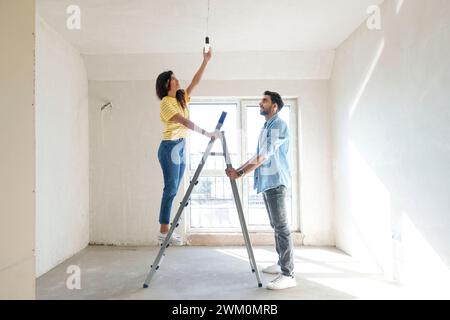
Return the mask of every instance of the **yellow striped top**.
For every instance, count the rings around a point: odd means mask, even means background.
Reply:
[[[183,108],[174,97],[167,96],[163,98],[160,104],[160,118],[164,126],[163,136],[163,140],[176,140],[182,138],[186,138],[188,133],[188,128],[181,124],[169,120],[178,113],[189,120],[189,111],[187,105],[190,101],[190,98],[185,90],[184,93],[186,104],[186,108]]]

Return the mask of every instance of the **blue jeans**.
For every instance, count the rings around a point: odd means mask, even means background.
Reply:
[[[160,224],[170,224],[170,215],[173,201],[176,195],[185,170],[185,139],[172,140],[174,141],[166,140],[162,141],[158,150],[158,158],[163,172],[164,182],[164,186],[160,209],[160,215],[159,220]]]
[[[286,204],[286,198],[287,192],[286,187],[282,185],[276,188],[270,189],[264,192],[263,193],[263,197],[269,217],[270,223],[275,233],[275,240],[276,248],[279,258],[278,265],[279,263],[283,275],[288,276],[293,276],[294,266],[293,242],[287,219]]]

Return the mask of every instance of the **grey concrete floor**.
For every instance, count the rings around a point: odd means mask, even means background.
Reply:
[[[280,291],[268,291],[265,286],[274,276],[261,273],[263,281],[263,288],[258,288],[255,275],[251,272],[245,247],[171,247],[166,250],[166,256],[159,270],[155,275],[148,289],[142,289],[142,283],[160,247],[112,247],[90,246],[37,279],[36,299],[140,299],[163,300],[167,299],[196,300],[269,300],[286,299],[290,300],[313,299],[395,299],[404,297],[400,287],[383,279],[377,269],[354,260],[335,248],[300,247],[295,249],[295,270],[298,287]],[[278,259],[273,247],[254,247],[258,267],[262,268],[275,262]],[[81,290],[68,290],[66,284],[68,277],[67,268],[72,265],[79,266],[81,271]]]

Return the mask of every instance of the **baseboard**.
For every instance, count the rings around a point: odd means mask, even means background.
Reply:
[[[187,245],[194,246],[241,246],[245,245],[244,238],[242,233],[193,233],[191,234],[187,234],[186,237]],[[274,245],[274,234],[269,232],[265,232],[263,233],[250,233],[250,238],[253,245],[262,246],[266,246]],[[299,246],[303,245],[303,234],[299,232],[293,232],[292,234],[294,241],[294,245]]]

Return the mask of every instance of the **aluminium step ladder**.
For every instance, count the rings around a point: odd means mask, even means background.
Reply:
[[[215,142],[217,139],[212,138],[209,143],[197,168],[179,208],[171,225],[171,227],[164,241],[161,245],[159,252],[153,263],[144,283],[143,287],[148,288],[151,280],[155,273],[159,268],[165,256],[165,250],[170,246],[169,242],[174,231],[179,225],[181,216],[184,209],[188,206],[191,194],[194,188],[198,183],[198,179],[209,155],[210,156],[224,156],[227,169],[232,167],[231,159],[228,150],[224,132],[220,132],[220,138],[222,145],[223,153],[212,153],[211,151]],[[240,198],[236,181],[230,178],[231,187],[237,210],[242,231],[249,258],[250,266],[253,273],[255,273],[258,287],[262,287],[261,277],[258,270],[251,242],[246,223]],[[223,112],[218,122],[215,130],[219,132],[225,120],[227,113]]]

